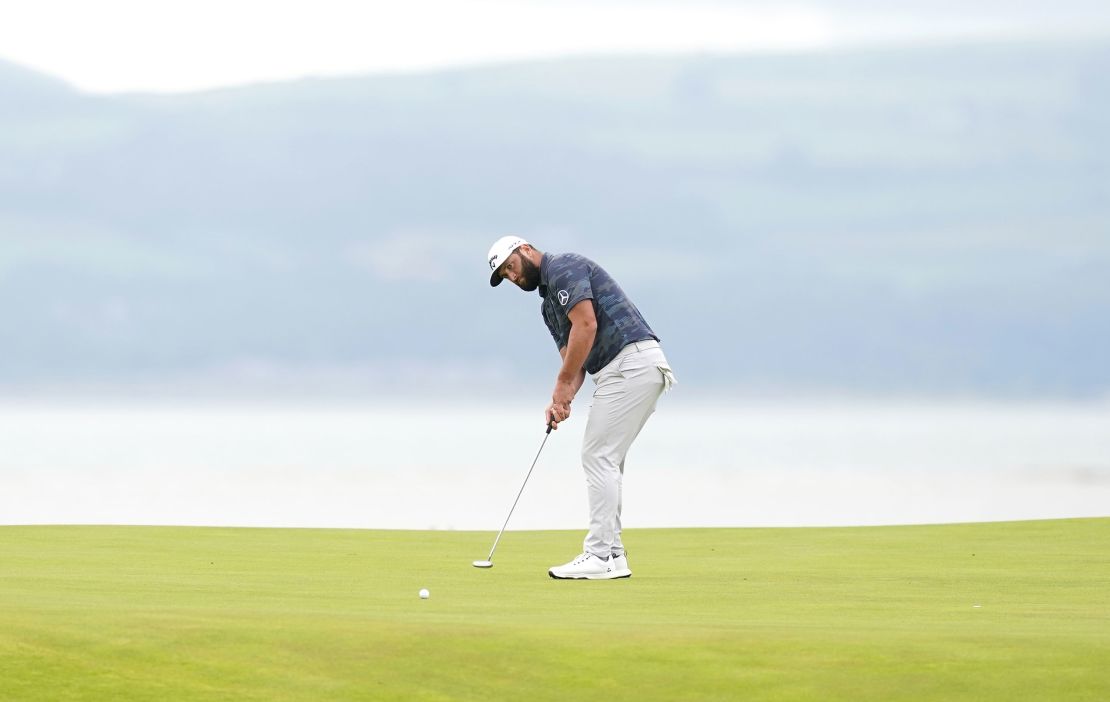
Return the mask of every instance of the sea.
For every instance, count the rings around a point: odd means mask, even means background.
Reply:
[[[544,432],[542,406],[477,406],[461,402],[379,406],[323,404],[113,402],[0,404],[0,524],[105,524],[463,530],[498,530],[523,485],[509,530],[586,528],[586,491],[578,453],[589,407],[575,405],[573,417],[548,436]],[[842,526],[968,522],[1110,516],[1110,401],[1037,403],[814,401],[674,404],[665,396],[626,459],[622,517],[625,528]]]

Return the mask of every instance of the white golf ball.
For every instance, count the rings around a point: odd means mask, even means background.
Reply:
[[[426,589],[421,589],[419,592],[419,597],[422,599],[427,599],[430,597],[430,593],[428,589],[424,588]]]

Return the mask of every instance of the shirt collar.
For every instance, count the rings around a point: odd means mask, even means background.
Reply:
[[[539,296],[546,298],[547,294],[547,289],[549,266],[549,254],[543,254],[541,260],[540,267],[540,282],[538,288]]]

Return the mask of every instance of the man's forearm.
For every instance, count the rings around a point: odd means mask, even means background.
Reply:
[[[568,314],[571,326],[566,346],[560,349],[563,360],[552,395],[552,402],[547,411],[548,421],[551,426],[556,427],[558,423],[570,417],[572,401],[583,383],[585,375],[584,365],[596,337],[597,323],[591,300],[583,300],[575,305]]]
[[[581,387],[584,383],[586,372],[584,368],[579,370],[579,371],[576,377],[571,384],[574,394],[577,394]]]
[[[594,341],[596,330],[596,326],[580,325],[573,325],[570,331],[568,342],[563,354],[563,363],[557,378],[558,382],[571,384],[576,393],[584,381],[585,373],[584,365]]]
[[[577,374],[577,378],[572,384],[573,391],[576,394],[584,383],[586,372],[584,368],[581,368]],[[559,349],[561,358],[565,359],[566,352],[566,348],[565,346]]]

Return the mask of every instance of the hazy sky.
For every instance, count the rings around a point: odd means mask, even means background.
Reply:
[[[142,91],[174,92],[307,76],[424,69],[526,58],[592,53],[663,51],[793,50],[872,43],[950,40],[970,37],[1108,34],[1110,11],[1094,0],[974,0],[911,0],[895,3],[872,0],[715,0],[351,0],[0,0],[0,57],[57,76],[82,89],[97,92]]]

